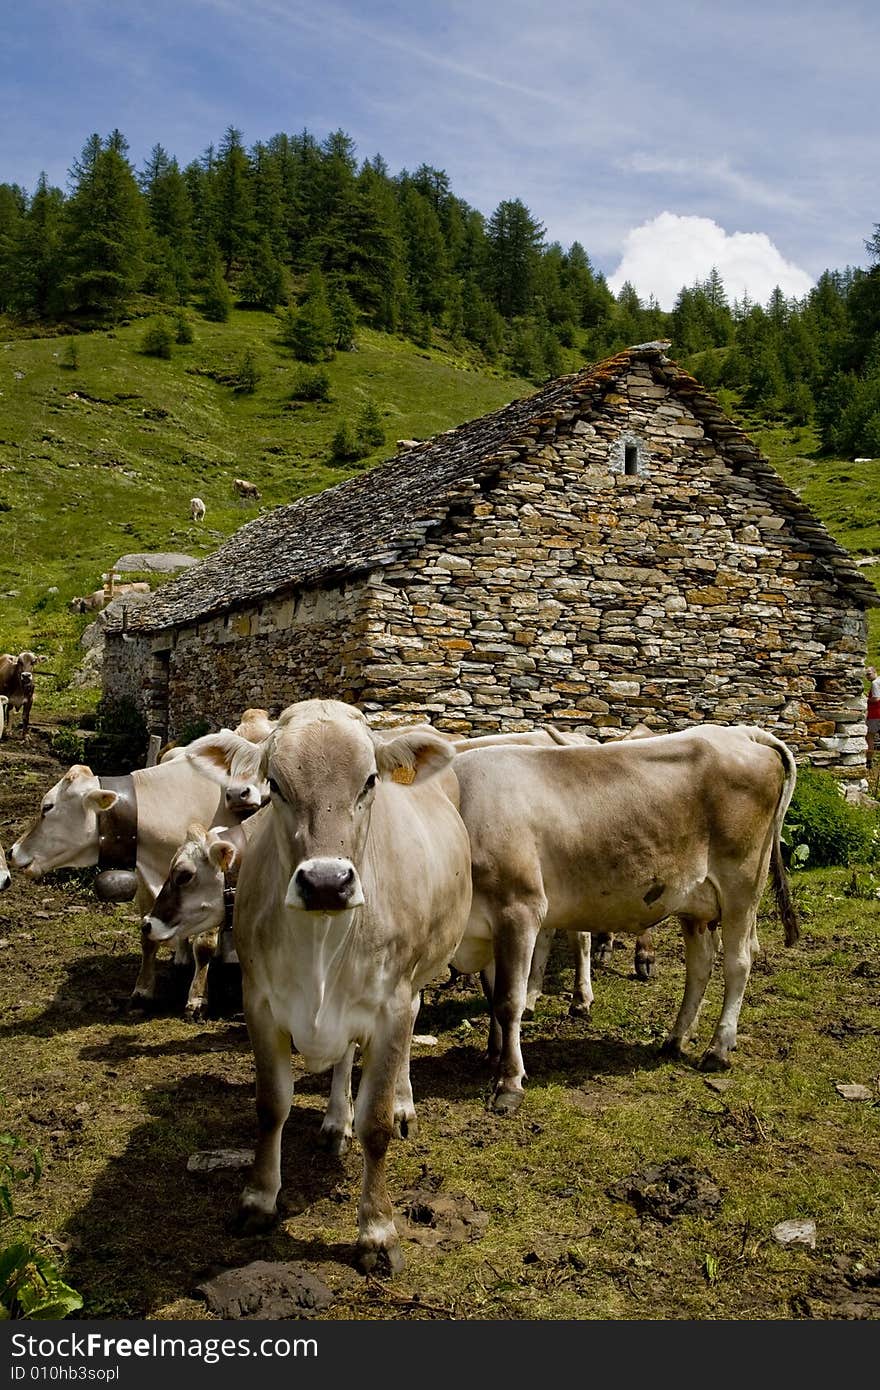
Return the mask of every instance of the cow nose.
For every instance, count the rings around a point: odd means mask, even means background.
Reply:
[[[10,885],[11,881],[11,876],[7,869],[0,871],[0,891],[2,891]]]
[[[12,846],[9,857],[16,868],[25,869],[29,866],[32,861],[32,856],[23,850],[19,842],[17,842]]]
[[[298,867],[294,877],[294,884],[304,907],[308,911],[323,911],[330,912],[346,910],[354,893],[356,878],[353,866],[345,861],[324,862],[318,861]]]

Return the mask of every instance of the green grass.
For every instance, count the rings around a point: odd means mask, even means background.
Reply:
[[[361,328],[356,349],[327,363],[333,400],[314,404],[290,401],[299,364],[277,340],[277,320],[270,313],[235,311],[227,325],[211,324],[192,312],[196,341],[175,348],[171,362],[143,355],[139,350],[149,316],[127,321],[112,330],[78,335],[78,369],[63,366],[66,336],[27,336],[0,327],[0,628],[4,650],[32,646],[48,653],[62,688],[78,654],[77,638],[88,619],[68,613],[68,600],[100,586],[100,577],[124,551],[179,550],[201,557],[259,511],[331,485],[393,453],[397,437],[424,437],[489,411],[533,389],[527,381],[497,373],[447,346],[421,350],[408,341]],[[335,465],[329,445],[341,415],[353,419],[368,396],[378,402],[387,442],[354,468]],[[224,382],[250,348],[262,375],[254,395],[241,395]],[[263,495],[259,504],[237,498],[231,483],[237,475],[257,483]],[[208,508],[204,524],[190,522],[189,499],[200,495]]]

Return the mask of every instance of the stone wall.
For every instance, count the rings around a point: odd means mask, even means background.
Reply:
[[[635,365],[623,390],[608,396],[595,419],[572,418],[524,437],[509,454],[500,481],[414,557],[386,569],[376,589],[383,615],[369,630],[375,658],[364,669],[363,703],[409,716],[424,713],[441,727],[469,733],[525,728],[550,718],[561,727],[608,734],[641,721],[663,732],[700,720],[755,723],[779,733],[800,757],[852,777],[864,769],[865,715],[862,680],[865,616],[796,539],[753,481],[733,473],[694,416],[640,365]],[[624,444],[630,445],[638,473],[624,473]]]
[[[170,647],[168,633],[124,645],[116,635],[109,644],[105,664],[105,693],[135,695],[152,731],[170,739],[203,720],[215,727],[234,725],[246,707],[267,707],[274,713],[294,701],[321,695],[354,701],[359,693],[350,676],[367,654],[359,645],[358,632],[364,626],[361,610],[369,598],[363,586],[354,586],[298,595],[210,619],[175,632]],[[164,680],[164,697],[153,698]]]
[[[126,643],[141,665],[126,681],[145,680],[153,727],[163,728],[162,701],[168,699],[170,735],[199,718],[226,724],[250,704],[277,710],[291,701],[320,694],[354,701],[377,719],[428,717],[441,728],[469,733],[522,729],[551,720],[558,725],[608,736],[641,720],[661,732],[704,720],[758,724],[783,736],[798,756],[850,778],[863,774],[865,750],[865,616],[777,513],[759,485],[726,463],[696,417],[641,363],[635,363],[621,388],[606,396],[599,412],[535,426],[504,451],[498,477],[461,506],[436,535],[383,569],[347,587],[283,598],[178,630],[166,658],[155,649],[169,646],[168,634],[153,641],[149,655]],[[123,684],[116,657],[107,653],[111,684]]]

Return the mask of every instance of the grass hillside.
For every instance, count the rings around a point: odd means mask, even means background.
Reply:
[[[172,550],[203,556],[259,511],[331,485],[393,453],[397,438],[424,437],[482,414],[534,389],[528,382],[481,367],[450,350],[418,348],[406,340],[362,329],[355,350],[324,364],[331,383],[331,400],[309,404],[290,399],[301,365],[277,339],[278,320],[268,313],[239,311],[223,326],[194,318],[195,342],[174,348],[171,361],[145,355],[139,350],[149,318],[133,319],[111,330],[70,336],[0,338],[0,650],[32,646],[49,654],[61,688],[80,654],[76,639],[88,619],[69,613],[69,599],[100,587],[100,577],[125,551]],[[331,442],[341,416],[353,421],[367,398],[378,404],[387,442],[355,465],[340,466],[331,457]],[[261,377],[253,394],[240,393],[230,384],[246,351],[252,352]],[[232,486],[234,476],[255,481],[262,493],[259,504],[239,499]],[[207,503],[205,523],[190,521],[189,502],[195,494]],[[77,367],[66,365],[71,342],[76,344]]]
[[[194,342],[173,348],[171,361],[144,355],[140,345],[155,316],[135,317],[106,332],[30,337],[0,323],[0,650],[30,646],[48,654],[54,679],[40,681],[40,708],[74,713],[95,702],[96,694],[68,689],[69,672],[82,656],[77,639],[89,618],[70,613],[69,600],[100,586],[100,575],[125,551],[178,550],[200,557],[263,509],[321,489],[390,455],[400,437],[425,437],[495,408],[536,388],[529,382],[491,369],[444,343],[426,350],[402,339],[361,328],[355,352],[341,353],[324,366],[332,384],[330,401],[305,403],[291,398],[301,366],[278,340],[278,319],[257,311],[235,311],[227,324],[213,324],[192,313]],[[842,543],[857,555],[880,554],[880,479],[877,466],[818,457],[814,432],[744,420],[753,438]],[[380,411],[387,442],[357,464],[341,466],[331,457],[331,441],[342,416],[352,422],[369,398]],[[236,373],[246,352],[252,353],[260,376],[253,395],[235,390]],[[263,493],[259,504],[237,498],[231,481],[238,476],[254,481]],[[207,504],[205,523],[191,523],[188,500],[198,494]],[[870,652],[880,659],[880,617],[870,614]]]

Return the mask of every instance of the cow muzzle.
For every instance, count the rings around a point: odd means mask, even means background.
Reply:
[[[308,912],[331,913],[347,911],[364,903],[363,889],[357,871],[349,859],[338,858],[316,858],[302,861],[290,879],[285,900],[286,906]]]
[[[8,888],[11,882],[11,876],[8,869],[2,868],[0,871],[0,892],[7,888]]]
[[[40,878],[41,874],[32,855],[23,849],[20,842],[16,842],[11,848],[9,857],[14,867],[22,871],[30,878],[36,881]]]
[[[142,923],[143,936],[148,940],[155,943],[160,943],[168,941],[176,935],[176,928],[170,926],[165,922],[158,918],[148,915],[143,918]]]

